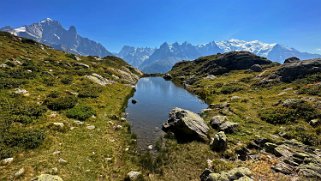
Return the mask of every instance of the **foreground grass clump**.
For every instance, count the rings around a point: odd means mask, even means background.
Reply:
[[[66,111],[66,116],[69,118],[73,118],[79,120],[84,121],[92,116],[96,114],[93,108],[89,106],[83,105],[78,105],[74,107],[73,108]]]
[[[297,100],[293,100],[293,103],[291,103],[287,105],[280,106],[267,109],[260,112],[260,115],[261,119],[269,123],[274,124],[282,124],[294,122],[299,121],[297,120],[302,119],[308,122],[312,119],[317,118],[320,114],[315,108],[308,103],[304,101]]]
[[[45,101],[44,102],[44,103],[49,109],[57,111],[59,110],[63,110],[68,109],[74,107],[77,103],[78,100],[77,99],[75,96],[68,95],[64,96],[61,96],[57,95],[58,97],[55,95],[49,95]]]
[[[30,130],[26,131],[20,130],[11,131],[11,130],[3,134],[1,134],[2,139],[0,139],[0,159],[11,157],[17,152],[23,150],[34,149],[40,146],[43,142],[45,138],[45,136],[43,132],[39,130]]]

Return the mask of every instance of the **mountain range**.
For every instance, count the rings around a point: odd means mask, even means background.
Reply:
[[[175,63],[184,60],[193,60],[199,57],[220,53],[223,53],[233,51],[248,51],[257,55],[265,57],[273,61],[276,61],[282,63],[286,58],[293,57],[297,57],[301,59],[309,59],[321,57],[321,55],[303,52],[275,43],[269,44],[257,40],[251,41],[247,41],[235,39],[224,41],[213,41],[206,44],[198,45],[194,45],[188,42],[178,43],[177,42],[170,44],[166,42],[162,44],[159,48],[151,48],[147,47],[143,48],[139,48],[130,46],[124,46],[119,53],[114,54],[126,60],[130,64],[142,70],[147,73],[163,73],[169,71]],[[81,55],[89,55],[103,57],[110,55],[112,55],[104,46],[92,40],[83,37],[78,34],[76,29],[73,25],[69,29],[65,29],[58,21],[47,18],[39,22],[15,28],[9,26],[0,28],[0,31],[5,31],[20,37],[28,38],[47,45],[59,50]]]
[[[82,55],[90,55],[95,56],[104,57],[108,55],[112,55],[104,46],[96,42],[78,35],[76,28],[72,25],[67,31],[58,21],[47,18],[40,22],[15,28],[8,26],[1,28],[0,31],[5,31],[17,36],[32,39],[36,41],[47,45],[59,50],[62,50],[71,53]]]
[[[251,41],[247,41],[235,39],[224,41],[213,41],[209,43],[200,45],[193,45],[189,43],[185,42],[180,44],[176,42],[171,44],[166,42],[162,44],[159,48],[154,49],[148,48],[139,48],[139,52],[131,51],[126,50],[135,50],[138,48],[126,46],[116,55],[126,60],[130,64],[142,70],[147,73],[163,73],[169,71],[174,64],[180,61],[185,60],[192,60],[202,56],[205,56],[219,53],[223,53],[233,51],[248,51],[255,54],[259,56],[265,57],[273,61],[281,63],[287,58],[292,57],[297,57],[301,59],[308,59],[317,58],[321,57],[321,55],[317,54],[308,53],[299,51],[293,48],[289,48],[285,46],[275,43],[271,44],[262,42],[257,40]],[[126,56],[130,53],[130,57]]]

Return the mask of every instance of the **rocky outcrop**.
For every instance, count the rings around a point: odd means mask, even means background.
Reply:
[[[321,59],[311,59],[313,60],[308,60],[290,63],[283,64],[280,69],[278,69],[276,73],[279,77],[280,75],[280,80],[284,82],[290,82],[297,79],[302,78],[308,75],[316,73],[321,72]]]
[[[251,181],[254,179],[251,179],[252,173],[248,168],[244,167],[238,167],[226,172],[227,171],[225,171],[218,173],[214,173],[209,170],[208,169],[203,172],[200,177],[201,181],[234,181],[238,180],[238,181],[242,180],[247,181]]]
[[[213,151],[222,152],[220,151],[225,151],[227,147],[227,138],[224,132],[222,131],[221,131],[217,133],[214,138],[212,138],[210,145],[210,146]]]
[[[227,117],[225,116],[217,115],[212,118],[210,124],[213,128],[218,130],[220,131],[224,131],[226,133],[233,133],[237,131],[239,124],[234,122],[229,121]]]
[[[251,71],[258,72],[262,72],[263,70],[262,66],[258,64],[255,64],[251,66],[250,69]]]
[[[114,83],[113,82],[105,78],[98,74],[94,73],[91,75],[87,75],[86,78],[87,78],[93,82],[103,86],[106,86],[108,84]]]
[[[162,129],[166,132],[170,132],[174,133],[177,139],[184,140],[195,140],[208,141],[208,134],[209,128],[201,117],[197,114],[190,111],[179,108],[175,108],[170,112],[168,122],[164,123]]]
[[[169,74],[166,74],[162,77],[166,80],[171,80],[172,78],[173,77]]]
[[[257,56],[249,52],[243,51],[239,51],[241,52],[231,52],[220,55],[219,56],[216,60],[210,61],[202,67],[205,67],[203,71],[204,72],[215,75],[220,74],[231,71],[232,70],[245,70],[251,68],[251,66],[256,65],[254,64],[261,65],[273,63],[265,58]]]
[[[286,59],[285,58],[284,64],[289,63],[293,63],[298,62],[301,60],[299,58],[295,57],[291,57]]]
[[[266,152],[270,153],[278,157],[279,162],[275,164],[271,167],[274,171],[289,175],[295,176],[295,175],[307,178],[308,179],[317,180],[321,179],[321,150],[306,145],[296,140],[288,140],[278,143],[279,144],[269,142],[265,139],[259,139],[249,144],[248,148],[255,148],[254,144],[258,150],[264,148]]]

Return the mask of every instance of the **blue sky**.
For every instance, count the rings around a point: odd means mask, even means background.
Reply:
[[[259,40],[271,43],[275,42],[309,52],[321,53],[321,0],[112,0],[89,1],[85,0],[58,0],[54,1],[44,0],[1,0],[0,11],[0,27],[8,25],[15,27],[39,21],[47,17],[60,21],[64,27],[75,26],[80,35],[87,37],[103,44],[108,49],[114,52],[118,51],[123,45],[129,45],[145,47],[157,47],[164,42],[187,41],[194,44],[205,43],[214,40],[225,40],[233,38],[248,40]]]

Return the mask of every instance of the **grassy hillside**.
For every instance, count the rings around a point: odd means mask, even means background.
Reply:
[[[282,159],[264,151],[249,149],[247,155],[252,155],[253,157],[244,161],[240,160],[239,155],[244,153],[244,148],[248,149],[253,141],[259,139],[265,139],[277,144],[282,144],[287,141],[294,139],[302,143],[310,149],[313,150],[321,147],[321,129],[320,124],[312,124],[311,120],[320,120],[321,100],[320,94],[321,90],[320,82],[321,78],[320,71],[295,80],[287,83],[274,79],[267,81],[269,77],[273,77],[282,66],[271,62],[262,65],[263,71],[259,72],[250,71],[248,68],[228,68],[221,72],[223,66],[219,67],[217,61],[221,61],[227,56],[219,54],[207,57],[203,57],[194,61],[190,61],[177,63],[169,73],[172,77],[173,81],[199,96],[207,102],[211,106],[201,114],[209,125],[212,117],[218,115],[226,116],[231,121],[239,124],[238,130],[235,133],[227,134],[228,144],[228,148],[225,152],[219,153],[211,151],[208,144],[193,142],[185,144],[177,144],[175,140],[167,139],[167,147],[170,163],[164,167],[166,174],[174,169],[173,179],[184,178],[183,180],[197,178],[205,168],[210,168],[216,172],[227,171],[234,167],[245,166],[251,169],[254,175],[254,180],[290,180],[294,175],[286,175],[274,171],[270,168],[276,164]],[[240,61],[243,57],[238,55],[232,61]],[[217,131],[213,129],[210,135],[212,138]],[[292,106],[286,106],[290,101]],[[211,166],[209,166],[207,160],[210,160]],[[244,58],[245,62],[249,58]]]
[[[48,173],[57,174],[65,180],[122,180],[128,171],[138,169],[133,152],[135,147],[131,142],[128,123],[121,118],[124,106],[127,102],[127,97],[131,95],[133,90],[132,86],[142,74],[119,58],[109,57],[104,58],[77,56],[54,50],[46,46],[27,39],[20,38],[1,32],[0,37],[0,106],[1,110],[0,119],[0,160],[13,157],[13,162],[9,164],[1,163],[0,168],[0,180],[28,180],[42,173]],[[24,170],[22,175],[16,174],[20,169]]]

